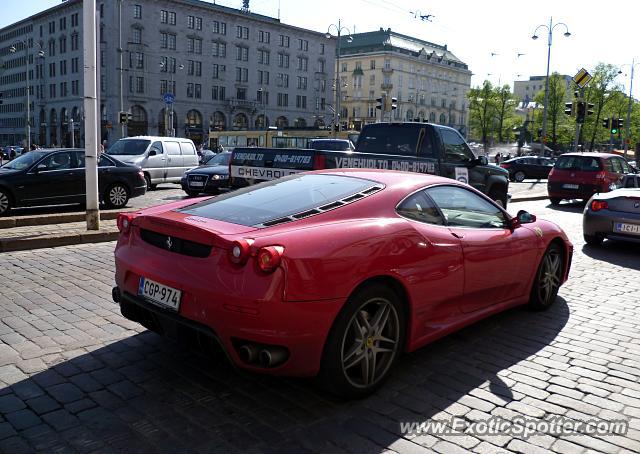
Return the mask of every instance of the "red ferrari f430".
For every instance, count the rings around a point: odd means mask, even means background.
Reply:
[[[252,371],[289,376],[317,376],[332,392],[349,397],[363,397],[381,385],[402,353],[413,350],[487,316],[524,303],[541,310],[552,304],[568,275],[574,248],[563,231],[556,225],[521,210],[515,218],[478,191],[454,180],[414,173],[350,169],[320,171],[293,175],[212,198],[189,199],[132,213],[121,214],[117,221],[121,233],[115,250],[116,282],[112,295],[125,317],[164,335],[218,342],[235,365]]]

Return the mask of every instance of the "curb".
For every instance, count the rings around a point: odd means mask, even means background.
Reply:
[[[118,229],[107,229],[109,230],[91,232],[87,231],[69,234],[55,235],[46,235],[36,238],[28,238],[30,237],[18,238],[0,239],[0,252],[7,252],[45,248],[64,246],[88,243],[93,243],[113,241],[117,240],[119,233]]]
[[[509,203],[520,202],[543,200],[548,199],[548,195],[542,195],[538,196],[520,197],[518,197],[512,198]]]
[[[20,217],[14,217],[0,218],[0,229],[7,228],[33,226],[70,223],[75,222],[82,222],[86,220],[86,213],[66,213],[64,214],[52,214],[36,215]],[[139,210],[128,210],[124,211],[104,211],[100,213],[100,220],[112,220],[116,219],[119,213],[124,212],[137,211]]]

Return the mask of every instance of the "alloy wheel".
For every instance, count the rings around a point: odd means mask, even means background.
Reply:
[[[550,305],[554,300],[560,285],[562,268],[562,264],[561,255],[556,248],[550,248],[547,252],[539,269],[538,280],[538,300],[544,305]]]
[[[526,176],[523,171],[519,171],[515,173],[514,177],[517,182],[523,182]]]
[[[123,207],[126,203],[128,198],[126,188],[120,185],[114,185],[109,192],[109,200],[111,205],[117,207]]]
[[[1,191],[0,192],[0,214],[4,214],[5,213],[9,210],[10,204],[9,198],[7,194],[5,192]]]
[[[368,388],[374,385],[385,376],[398,353],[400,338],[400,323],[396,308],[389,300],[382,298],[372,298],[364,303],[354,314],[348,324],[341,345],[341,358],[342,372],[349,383],[356,388]]]

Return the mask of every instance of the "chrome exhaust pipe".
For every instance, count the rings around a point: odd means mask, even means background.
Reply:
[[[266,348],[260,351],[259,356],[259,361],[261,366],[266,367],[273,367],[279,365],[287,359],[287,352],[285,349],[274,347],[270,348]]]
[[[246,363],[251,363],[255,362],[258,358],[258,354],[257,349],[252,345],[248,344],[244,344],[238,348],[238,353],[239,357]]]

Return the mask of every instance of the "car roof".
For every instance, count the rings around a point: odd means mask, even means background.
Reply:
[[[340,175],[350,177],[360,178],[370,180],[383,184],[388,188],[410,192],[432,184],[440,184],[444,183],[454,185],[466,186],[452,179],[433,175],[414,172],[409,172],[389,170],[371,169],[352,169],[327,169],[304,173],[313,174]]]
[[[570,153],[565,153],[560,156],[560,157],[567,156],[573,156],[594,157],[602,158],[619,157],[623,157],[617,154],[600,152],[595,152],[579,153],[574,152]]]
[[[349,139],[329,138],[313,138],[315,139],[310,139],[311,141],[315,142],[319,141],[317,142],[349,142]]]
[[[160,140],[158,141],[167,140],[172,140],[185,141],[192,142],[192,140],[187,138],[174,137],[160,136],[133,136],[129,137],[125,137],[118,140],[122,140],[136,139],[149,140]]]

